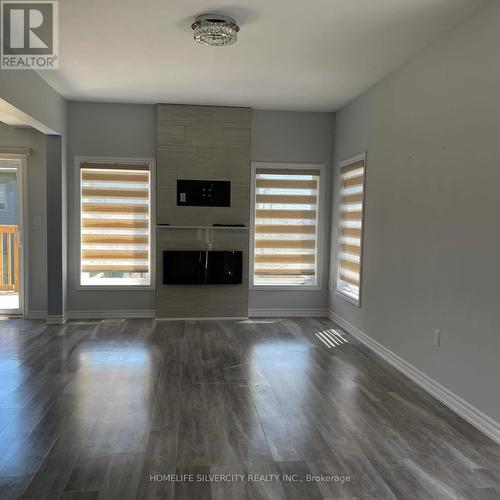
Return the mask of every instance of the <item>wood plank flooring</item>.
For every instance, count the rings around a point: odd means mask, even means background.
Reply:
[[[0,499],[26,498],[39,500],[150,499],[454,499],[500,499],[500,448],[328,320],[317,318],[198,322],[157,322],[150,320],[75,322],[62,326],[48,326],[41,322],[14,320],[0,322]]]

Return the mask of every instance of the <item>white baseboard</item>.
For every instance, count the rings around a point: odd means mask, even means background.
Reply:
[[[47,319],[48,324],[60,324],[62,321],[84,319],[99,319],[122,318],[155,318],[156,314],[156,310],[86,310],[82,311],[67,311],[65,316],[48,316],[46,311],[29,311],[27,314],[27,319]],[[248,317],[329,317],[328,309],[250,309],[248,312]],[[172,321],[180,321],[185,320],[190,321],[213,320],[240,320],[247,319],[247,317],[191,317],[187,318],[177,317],[175,318],[156,318],[157,320]]]
[[[321,317],[328,318],[328,309],[251,309],[247,312],[249,317]]]
[[[50,325],[59,325],[64,324],[67,320],[68,319],[66,315],[47,315],[46,318],[46,323]]]
[[[173,318],[167,317],[158,317],[154,319],[157,321],[215,321],[221,321],[225,320],[234,321],[238,321],[248,319],[247,317],[171,317]]]
[[[88,319],[94,319],[139,318],[154,318],[157,312],[153,310],[86,310],[84,311],[68,311],[66,314],[66,318],[71,320]]]
[[[47,311],[39,311],[31,310],[33,311],[28,311],[26,314],[26,319],[32,319],[34,320],[41,319],[45,320],[47,317]]]
[[[364,333],[332,311],[329,311],[329,318],[343,328],[349,333],[418,385],[484,434],[500,445],[500,423],[494,420],[476,408],[400,357]]]

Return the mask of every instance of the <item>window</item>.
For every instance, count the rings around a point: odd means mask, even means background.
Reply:
[[[253,286],[318,286],[318,232],[320,184],[321,166],[260,164],[254,168],[254,196]]]
[[[362,154],[341,162],[340,175],[341,190],[340,195],[340,213],[339,244],[336,291],[358,306],[360,302],[361,272],[362,262],[362,239],[364,204],[364,194],[366,155]]]
[[[80,194],[80,285],[85,286],[146,286],[151,284],[151,168],[149,163],[105,163],[84,161],[79,164]]]
[[[1,183],[0,186],[0,210],[5,210],[7,207],[7,186],[5,183]]]

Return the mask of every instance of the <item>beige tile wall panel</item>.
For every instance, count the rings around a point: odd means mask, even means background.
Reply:
[[[248,226],[250,222],[250,144],[251,110],[247,108],[171,105],[162,103],[158,106],[157,169],[157,223],[178,226],[209,226],[213,224],[243,224]],[[157,317],[235,317],[248,316],[248,230],[214,230],[209,232],[192,230],[159,229],[157,233]],[[164,249],[199,249],[244,250],[244,284],[235,286],[164,286],[162,282],[163,273],[162,261]],[[209,180],[231,180],[231,207],[176,207],[176,179]],[[206,241],[212,242],[210,247]]]
[[[176,229],[158,228],[156,233],[157,249],[157,263],[156,304],[157,317],[162,318],[191,317],[246,317],[248,313],[248,261],[249,233],[247,229]],[[243,283],[239,285],[163,285],[163,250],[243,250]]]
[[[158,105],[157,207],[157,222],[175,225],[210,225],[214,223],[249,224],[250,186],[250,109],[202,106]],[[219,180],[231,180],[231,207],[176,207],[176,179]]]

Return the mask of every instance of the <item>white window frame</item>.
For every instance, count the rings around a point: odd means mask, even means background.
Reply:
[[[340,297],[351,304],[359,308],[361,307],[363,272],[364,239],[365,211],[366,187],[367,157],[367,153],[363,152],[340,161],[337,170],[340,179],[340,172],[343,167],[359,161],[364,161],[363,188],[362,216],[361,227],[360,271],[359,282],[359,292],[357,300],[351,296],[338,289],[339,282],[338,278],[339,268],[339,259],[341,251],[340,224],[342,215],[341,192],[341,184],[339,181],[338,198],[338,204],[336,224],[337,238],[337,251],[335,264],[334,287],[334,292],[336,296]]]
[[[1,206],[0,209],[1,210],[3,211],[8,209],[8,194],[7,183],[3,182],[1,183],[0,184],[0,190],[2,190],[4,191],[5,199],[5,203],[3,209]]]
[[[74,168],[75,206],[76,246],[76,264],[75,290],[82,290],[155,290],[156,284],[156,195],[156,163],[154,158],[124,157],[106,157],[84,156],[75,156]],[[80,211],[81,205],[80,172],[81,162],[102,163],[128,163],[132,164],[143,163],[149,164],[150,172],[150,204],[149,208],[150,224],[150,285],[86,285],[81,283],[81,215]]]
[[[11,148],[0,148],[0,159],[5,160],[14,160],[15,163],[20,162],[18,169],[18,184],[16,194],[16,202],[18,205],[20,237],[19,235],[21,245],[19,249],[20,253],[20,264],[21,266],[19,280],[20,287],[19,294],[19,309],[18,313],[25,319],[28,315],[30,310],[29,303],[29,261],[27,248],[30,249],[29,228],[29,209],[28,184],[28,160],[31,155],[31,148],[18,147],[19,153],[4,153],[3,151]]]
[[[325,164],[305,163],[269,162],[252,162],[251,167],[251,219],[250,242],[249,275],[249,290],[304,291],[318,291],[322,289],[322,279],[324,218],[325,188]],[[293,284],[287,285],[266,285],[254,283],[254,260],[255,222],[256,172],[257,168],[266,168],[264,167],[290,169],[308,169],[320,171],[319,190],[319,202],[317,208],[317,231],[316,246],[315,250],[316,254],[316,285],[297,285]]]

